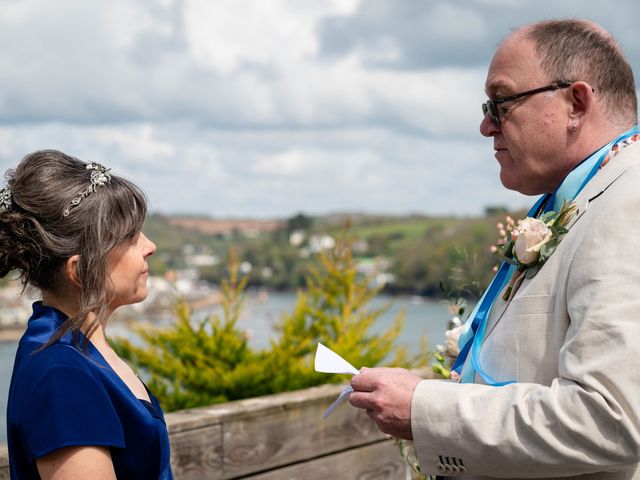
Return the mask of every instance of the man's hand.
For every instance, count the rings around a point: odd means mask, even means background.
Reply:
[[[422,379],[416,375],[404,369],[396,368],[362,368],[359,374],[352,378],[351,385],[355,391],[350,394],[350,403],[355,407],[365,409],[370,418],[377,424],[381,431],[399,438],[412,439],[411,422],[411,405],[413,393],[417,385]]]

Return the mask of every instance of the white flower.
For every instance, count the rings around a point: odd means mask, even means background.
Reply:
[[[528,265],[534,264],[538,259],[540,255],[540,250],[552,237],[552,232],[548,226],[542,221],[538,219],[527,217],[517,227],[517,234],[514,246],[514,253],[516,258],[521,264]]]
[[[447,356],[448,355],[452,357],[457,357],[459,353],[459,346],[458,344],[459,338],[463,330],[463,325],[459,325],[450,330],[445,331],[445,344]]]

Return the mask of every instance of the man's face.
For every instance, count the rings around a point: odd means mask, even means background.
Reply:
[[[551,192],[558,186],[568,171],[565,149],[567,140],[567,122],[571,104],[567,100],[568,89],[538,93],[499,105],[501,122],[499,128],[486,114],[480,125],[480,130],[483,135],[494,139],[495,156],[501,166],[500,179],[505,187],[529,195]],[[487,95],[494,100],[547,85],[555,81],[542,72],[539,58],[531,42],[517,35],[506,40],[496,53],[489,68],[485,87]]]

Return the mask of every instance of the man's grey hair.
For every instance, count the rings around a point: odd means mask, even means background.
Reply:
[[[637,98],[633,72],[619,44],[609,33],[596,23],[578,19],[558,19],[539,22],[522,27],[515,32],[532,41],[541,60],[542,67],[552,80],[584,81],[590,84],[601,99],[611,121],[624,126],[631,126],[637,123]]]

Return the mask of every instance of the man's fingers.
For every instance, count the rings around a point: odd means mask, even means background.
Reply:
[[[352,392],[349,397],[349,401],[352,406],[359,408],[364,409],[371,420],[375,422],[378,417],[380,413],[373,404],[370,393],[362,392]]]
[[[367,392],[363,392],[353,391],[349,396],[349,401],[351,405],[355,407],[369,410],[372,407],[370,398],[370,394]]]
[[[369,375],[370,369],[362,368],[359,374],[353,376],[351,380],[351,385],[354,391],[371,392],[375,390],[375,376]]]

